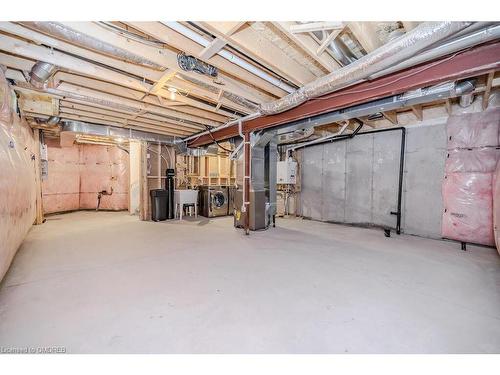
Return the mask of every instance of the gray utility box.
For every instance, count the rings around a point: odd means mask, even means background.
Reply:
[[[259,192],[250,191],[250,203],[248,212],[249,216],[249,230],[257,230],[266,228],[269,224],[271,219],[266,197],[266,191],[257,191]],[[243,190],[236,190],[234,197],[234,225],[239,228],[243,228],[245,223],[245,217],[246,213],[241,212],[241,209],[243,201]]]

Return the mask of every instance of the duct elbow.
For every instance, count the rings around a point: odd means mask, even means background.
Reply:
[[[468,107],[473,103],[474,99],[474,95],[473,93],[475,89],[475,80],[466,80],[468,81],[463,81],[455,85],[455,94],[460,97],[459,102],[460,107],[464,108]]]
[[[46,121],[46,125],[50,126],[54,126],[58,124],[60,120],[60,117],[54,116],[52,116]]]
[[[52,64],[41,61],[38,61],[31,70],[30,75],[30,83],[34,86],[38,88],[43,88],[46,83],[49,79],[56,71],[56,66]]]

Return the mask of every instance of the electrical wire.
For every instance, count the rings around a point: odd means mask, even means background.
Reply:
[[[219,144],[217,140],[215,139],[209,126],[207,125],[205,125],[206,129],[208,132],[210,136],[216,145],[225,151],[230,153],[233,151],[226,148]]]

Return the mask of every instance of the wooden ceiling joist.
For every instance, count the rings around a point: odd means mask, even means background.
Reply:
[[[5,22],[0,22],[0,30],[14,34],[33,41],[38,44],[42,44],[68,52],[74,55],[112,67],[148,80],[157,82],[143,95],[151,93],[159,95],[170,101],[172,100],[170,93],[162,89],[166,82],[170,79],[174,77],[177,71],[170,69],[162,73],[156,70],[124,62],[120,60],[79,47],[73,45],[45,35],[13,23]],[[196,87],[196,89],[184,90],[201,99],[210,101],[212,96],[211,92],[202,87]],[[224,100],[223,106],[245,114],[250,113],[249,109],[238,104],[228,100]],[[200,107],[201,109],[215,111],[214,108],[204,107],[189,98],[177,97],[175,99],[184,103]],[[103,75],[101,74],[95,78],[102,79]],[[122,85],[124,83],[120,81],[113,81]],[[75,70],[82,74],[88,74],[85,72]],[[142,83],[140,80],[136,79],[138,84]],[[178,89],[183,90],[182,84]],[[214,87],[214,91],[218,89]]]
[[[110,83],[64,72],[57,72],[54,77],[57,86],[63,83],[70,83],[70,84],[84,87],[120,97],[136,100],[137,101],[159,106],[158,102],[153,96],[143,97],[143,93],[136,90],[127,89]],[[185,118],[185,116],[196,116],[199,118],[193,121],[201,122],[206,119],[218,122],[224,122],[229,117],[218,114],[205,112],[193,107],[186,107],[170,106],[168,102],[163,107],[173,116],[181,118]]]
[[[91,90],[83,88],[75,88],[74,92],[71,92],[54,89],[40,90],[35,90],[29,87],[24,87],[19,85],[12,87],[17,91],[26,92],[43,92],[61,99],[72,101],[79,101],[87,105],[104,107],[116,109],[120,109],[120,113],[128,109],[132,114],[145,109],[149,112],[158,114],[163,121],[165,121],[178,124],[185,127],[187,125],[181,121],[177,122],[170,119],[166,119],[162,116],[171,116],[171,111],[158,107],[141,104],[132,100],[128,100],[123,98],[119,98],[112,95],[95,92]],[[96,102],[90,101],[83,99],[83,98],[91,97],[97,99]],[[196,132],[196,130],[192,128],[191,132]],[[111,108],[110,104],[114,104]],[[98,103],[102,102],[102,104],[95,104]],[[148,116],[152,116],[150,113]]]
[[[62,24],[75,30],[120,48],[131,53],[138,54],[166,68],[178,71],[185,75],[201,80],[206,84],[215,87],[217,86],[211,77],[198,74],[194,72],[183,71],[179,68],[177,60],[177,52],[171,50],[167,48],[159,48],[144,44],[117,34],[106,29],[93,22],[62,22]],[[224,82],[225,90],[254,102],[261,103],[265,99],[259,91],[236,82],[231,78],[222,73],[219,78]]]
[[[192,124],[175,122],[169,121],[163,118],[156,118],[146,113],[126,114],[122,112],[91,106],[64,100],[60,102],[60,109],[70,109],[84,113],[87,112],[94,112],[98,114],[121,118],[124,120],[133,120],[171,129],[172,130],[179,130],[190,133],[194,131],[201,130],[201,128],[193,126]]]
[[[187,131],[175,126],[170,126],[163,124],[159,125],[146,122],[139,119],[125,119],[122,117],[113,115],[97,113],[96,111],[84,111],[80,109],[76,110],[65,106],[60,106],[60,117],[64,117],[65,115],[82,116],[80,117],[92,118],[96,120],[103,120],[120,122],[124,124],[124,125],[131,124],[137,125],[155,130],[160,130],[181,136],[185,136],[192,133],[189,131]]]
[[[287,56],[284,51],[265,38],[259,35],[253,28],[246,25],[230,36],[224,35],[224,22],[198,22],[197,24],[217,37],[226,40],[227,44],[230,45],[253,59],[260,62],[272,72],[276,72],[280,76],[284,78],[298,86],[301,86],[317,78],[314,74],[302,65]],[[286,64],[280,63],[284,61],[286,61]]]
[[[339,67],[339,64],[335,61],[331,55],[325,53],[321,55],[317,53],[320,46],[309,34],[294,34],[290,33],[289,28],[296,23],[293,22],[272,22],[272,25],[287,38],[296,45],[301,48],[306,55],[313,60],[327,73],[331,72]]]
[[[294,34],[301,33],[307,33],[317,31],[325,31],[338,29],[342,29],[344,26],[342,22],[329,21],[327,22],[314,22],[299,24],[291,25],[289,28],[290,32]]]
[[[459,53],[384,76],[357,84],[340,90],[334,94],[328,94],[320,100],[309,100],[290,110],[276,114],[256,118],[243,122],[243,132],[251,132],[265,129],[294,121],[367,102],[373,100],[448,81],[454,81],[470,77],[475,77],[492,71],[500,69],[500,62],[497,58],[500,54],[500,42],[493,42],[489,44],[480,45]],[[218,130],[213,130],[212,135],[216,140],[222,140],[238,135],[238,126],[234,125]],[[203,134],[188,143],[192,148],[213,142],[212,137]]]
[[[158,22],[127,22],[127,24],[153,37],[170,45],[180,51],[182,51],[189,55],[198,56],[202,53],[204,47],[199,44]],[[245,82],[249,85],[259,88],[262,94],[261,98],[263,102],[272,100],[278,97],[281,97],[287,94],[287,92],[277,87],[218,55],[214,55],[205,61],[226,73]]]

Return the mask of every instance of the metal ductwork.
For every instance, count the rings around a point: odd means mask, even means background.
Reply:
[[[56,70],[56,66],[52,64],[42,61],[38,61],[32,68],[30,74],[30,84],[38,88],[43,88],[50,77],[54,74]]]
[[[415,105],[423,104],[438,100],[442,100],[459,96],[470,93],[474,90],[474,80],[468,80],[456,84],[452,82],[433,86],[427,88],[410,91],[402,94],[380,99],[328,113],[310,117],[305,119],[295,121],[285,125],[280,126],[273,130],[278,136],[308,127],[315,127],[345,120],[364,117],[376,113],[395,110]]]
[[[289,85],[273,75],[270,74],[236,55],[232,53],[226,48],[221,48],[216,54],[248,71],[253,74],[289,93],[294,92],[295,88]],[[201,45],[204,47],[208,47],[210,45],[211,41],[178,22],[169,21],[167,22],[161,22],[168,27],[184,36]]]
[[[250,159],[250,183],[248,212],[245,213],[248,217],[249,230],[260,230],[265,229],[274,221],[273,219],[276,214],[276,195],[277,155],[276,132],[271,130],[257,134],[252,134],[250,140],[251,146]],[[235,193],[235,208],[238,213],[238,208],[243,206],[245,191],[245,182],[249,180],[244,178],[244,158],[240,157],[237,161],[237,182],[238,188]],[[235,226],[243,226],[243,217],[244,212],[243,210],[235,215]]]
[[[464,108],[468,107],[473,104],[474,99],[474,95],[471,93],[467,93],[469,94],[465,94],[460,97],[459,102],[460,107]]]
[[[338,39],[334,39],[329,45],[328,48],[332,53],[336,60],[343,66],[347,65],[357,60],[356,56],[352,53],[350,49],[346,46],[342,40]]]
[[[327,48],[332,54],[336,61],[342,66],[347,65],[357,60],[357,58],[354,54],[345,44],[340,38],[334,38],[330,43]],[[321,41],[329,35],[324,31],[316,31],[312,33]]]
[[[294,143],[308,138],[314,134],[314,128],[308,128],[304,129],[300,129],[290,133],[284,134],[278,137],[278,144],[281,145],[281,144]]]
[[[54,116],[50,116],[45,123],[46,125],[50,126],[54,126],[58,124],[61,119],[60,117]]]
[[[449,29],[440,31],[438,36],[432,37],[440,41],[430,43],[428,40],[429,47],[422,52],[413,57],[408,58],[397,63],[389,64],[384,68],[361,79],[362,74],[368,67],[364,64],[364,68],[359,66],[361,60],[379,51],[377,50],[365,56],[351,65],[333,72],[330,76],[334,76],[340,71],[344,69],[352,69],[354,64],[358,65],[357,71],[350,71],[351,77],[356,75],[359,79],[351,84],[373,79],[383,76],[438,58],[472,47],[476,45],[500,38],[500,25],[494,25],[482,22],[474,23],[466,28],[463,23],[456,23],[452,22],[453,30],[457,30],[463,27],[461,31],[455,32]],[[286,97],[277,101],[276,104],[272,103],[265,104],[271,109],[277,108],[281,111],[292,108],[301,103],[301,99],[306,99],[303,96],[290,100]],[[411,34],[419,28],[418,34],[422,39],[423,35],[422,26],[427,30],[426,37],[431,32],[429,27],[424,24],[419,25],[396,40],[389,43],[401,43],[401,41],[407,41],[409,37],[414,38]],[[244,122],[261,116],[265,113],[256,112],[240,119]],[[215,130],[227,128],[236,124],[238,120],[234,120],[215,129]],[[185,138],[184,141],[189,141],[209,132],[202,132],[195,135]],[[444,34],[449,34],[445,39],[439,39]],[[302,122],[302,128],[307,126]],[[345,72],[343,80],[346,81]],[[349,86],[350,84],[345,84],[343,87]],[[446,25],[442,26],[446,29]]]
[[[365,79],[371,75],[388,68],[409,58],[438,42],[462,30],[472,24],[468,22],[426,22],[400,37],[391,41],[374,51],[364,56],[358,60],[310,83],[283,98],[270,103],[264,103],[260,105],[260,113],[264,115],[270,115],[283,112],[304,103],[306,100],[327,94]]]
[[[455,92],[457,96],[460,96],[459,101],[459,105],[464,108],[468,107],[472,104],[474,100],[474,96],[473,92],[475,88],[475,80],[466,80],[468,81],[463,81],[455,85]]]
[[[500,25],[495,25],[491,26],[487,25],[478,31],[475,24],[463,30],[468,32],[464,35],[462,31],[453,36],[453,39],[447,40],[446,42],[434,47],[391,67],[371,75],[367,78],[370,80],[402,70],[446,55],[452,53],[469,48],[473,46],[500,38]]]
[[[175,137],[171,136],[151,133],[132,129],[128,129],[110,126],[99,125],[77,121],[64,121],[61,128],[61,132],[72,132],[76,133],[107,137],[131,139],[165,144],[174,146]]]
[[[59,119],[61,118],[56,116],[52,116],[45,120],[36,119],[36,118],[32,120],[28,120],[30,127],[35,128],[33,129],[38,129],[57,132],[60,130],[59,123],[61,119]]]
[[[31,21],[29,22],[21,22],[21,24],[38,31],[54,36],[76,45],[109,55],[109,56],[157,70],[165,70],[166,68],[139,55],[131,53],[125,50],[120,48],[68,27],[61,23],[55,22],[45,22]]]

